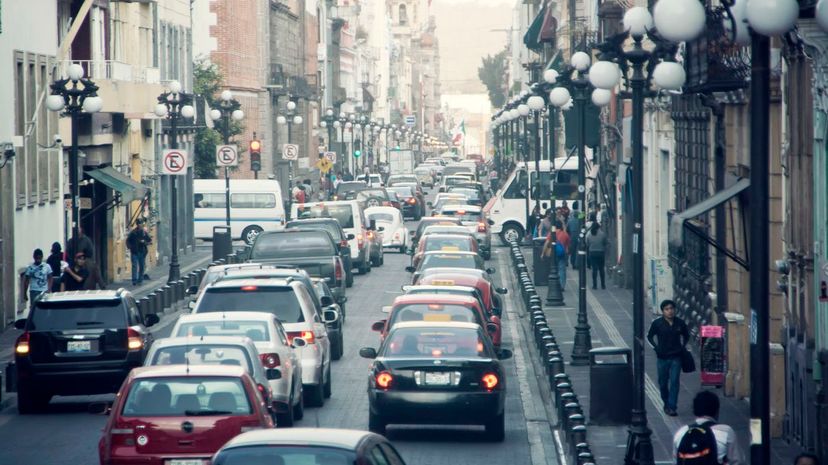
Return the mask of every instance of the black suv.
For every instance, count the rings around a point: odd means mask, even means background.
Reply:
[[[15,357],[18,385],[18,409],[20,414],[34,413],[46,406],[53,395],[90,395],[116,392],[132,368],[142,366],[153,339],[147,328],[160,321],[156,314],[141,316],[134,297],[126,289],[94,291],[77,291],[46,294],[35,303],[27,318],[15,321],[15,327],[24,331],[15,344]]]
[[[338,220],[334,218],[311,218],[294,220],[286,222],[285,229],[310,230],[324,230],[330,233],[334,241],[344,266],[346,277],[346,287],[352,287],[353,283],[353,266],[349,241],[354,239],[354,235],[345,233]]]

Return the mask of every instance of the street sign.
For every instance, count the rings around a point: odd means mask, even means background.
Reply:
[[[236,145],[218,145],[216,148],[216,164],[220,167],[233,167],[238,166],[239,159],[238,154],[238,149]]]
[[[186,150],[174,149],[163,150],[162,160],[163,164],[162,173],[166,175],[186,175],[188,163],[188,154]]]
[[[323,157],[319,159],[315,165],[320,171],[323,174],[328,172],[333,168],[333,164],[327,157]]]
[[[416,124],[416,115],[408,115],[406,116],[405,117],[405,125],[411,127],[415,126]]]
[[[295,144],[284,144],[282,154],[282,158],[285,160],[294,161],[298,159],[298,153],[299,147]]]
[[[337,157],[336,152],[330,151],[324,153],[325,157],[333,163],[336,163]]]

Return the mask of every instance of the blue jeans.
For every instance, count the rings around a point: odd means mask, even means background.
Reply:
[[[558,272],[560,280],[561,286],[561,291],[565,290],[566,280],[567,260],[565,256],[564,258],[558,259],[557,263],[558,267]]]
[[[681,357],[674,357],[665,359],[657,358],[657,374],[661,397],[665,408],[676,410],[677,406],[679,386],[679,378],[681,371]]]
[[[133,285],[139,284],[143,281],[143,277],[145,273],[145,265],[146,253],[131,253],[132,275],[132,281]]]

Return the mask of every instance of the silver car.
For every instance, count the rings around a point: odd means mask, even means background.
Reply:
[[[281,371],[281,379],[268,379],[269,385],[272,392],[272,406],[276,413],[278,426],[291,426],[295,420],[301,419],[304,415],[303,392],[303,372],[297,351],[305,345],[305,341],[296,340],[289,344],[287,335],[280,321],[272,313],[240,311],[242,312],[215,312],[181,315],[171,333],[173,337],[245,336],[251,340],[259,353],[260,361],[264,369],[277,368]]]

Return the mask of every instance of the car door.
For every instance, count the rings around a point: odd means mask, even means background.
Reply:
[[[330,364],[330,341],[328,335],[327,325],[324,322],[321,308],[314,300],[311,296],[309,291],[302,285],[297,288],[297,296],[303,309],[309,309],[313,316],[308,320],[312,321],[313,331],[317,338],[317,342],[323,352],[323,360],[325,365]]]

